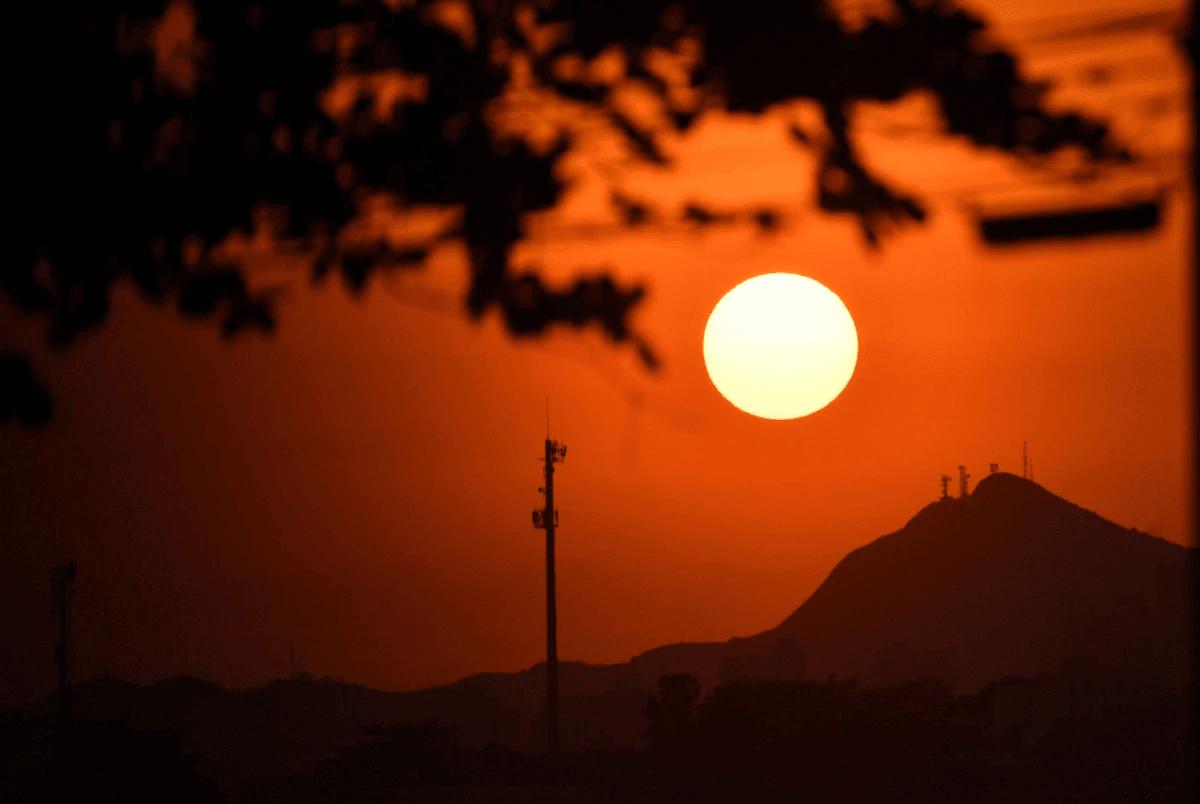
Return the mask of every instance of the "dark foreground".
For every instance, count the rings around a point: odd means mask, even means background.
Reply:
[[[721,685],[705,696],[692,675],[664,676],[645,706],[645,743],[635,748],[565,753],[555,765],[542,756],[497,745],[471,747],[461,744],[452,730],[434,723],[362,727],[362,740],[320,760],[305,772],[222,775],[183,749],[175,732],[137,730],[119,721],[76,720],[68,730],[58,730],[44,715],[10,714],[2,719],[4,801],[121,801],[222,802],[601,801],[1012,802],[1194,802],[1198,742],[1189,694],[1128,685],[1087,664],[1043,677],[995,681],[972,695],[956,696],[941,681],[925,680],[873,690],[845,680],[744,683]]]

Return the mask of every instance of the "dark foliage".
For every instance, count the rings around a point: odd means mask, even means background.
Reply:
[[[0,394],[0,423],[6,424],[11,421],[16,421],[26,426],[33,426],[43,424],[49,419],[53,406],[49,395],[36,379],[28,358],[10,351],[0,350],[0,388],[5,389]]]
[[[457,23],[446,22],[446,3],[357,0],[345,2],[128,0],[88,5],[64,15],[53,5],[36,4],[8,39],[20,72],[10,126],[11,253],[0,275],[0,292],[16,309],[45,318],[49,343],[63,347],[105,320],[114,283],[127,280],[147,301],[174,305],[182,315],[216,319],[224,335],[274,327],[271,295],[255,289],[232,242],[258,234],[310,260],[314,280],[335,273],[357,294],[380,272],[418,267],[436,246],[453,240],[465,247],[471,274],[465,307],[472,318],[497,310],[514,336],[532,336],[556,324],[597,327],[615,342],[631,342],[648,367],[658,360],[629,322],[645,288],[616,281],[606,268],[585,268],[563,287],[546,282],[535,265],[514,265],[513,248],[524,236],[530,215],[556,206],[564,193],[563,158],[581,146],[577,130],[565,122],[544,142],[499,121],[510,105],[569,104],[571,120],[601,124],[626,143],[631,159],[668,167],[667,133],[687,131],[703,114],[718,109],[755,114],[795,99],[813,99],[824,111],[824,134],[793,129],[798,145],[819,150],[818,201],[823,211],[854,215],[871,245],[893,226],[925,218],[923,203],[870,172],[853,148],[849,112],[859,100],[892,101],[919,89],[936,98],[947,133],[1026,158],[1072,146],[1095,161],[1127,158],[1101,122],[1045,110],[1042,86],[1022,79],[1014,56],[988,42],[981,19],[942,0],[895,0],[895,13],[851,31],[821,2],[639,0],[628,2],[470,0],[461,4]],[[400,216],[435,208],[452,213],[437,230],[403,240],[361,224],[367,207]],[[633,82],[656,101],[656,124],[624,107],[617,89]],[[647,219],[645,207],[618,201],[622,223],[635,227]],[[723,220],[693,204],[684,215],[699,226]],[[616,72],[587,69],[606,55],[620,58]],[[775,228],[779,219],[767,210],[754,218],[762,229]],[[45,419],[39,415],[15,417],[28,425]]]
[[[652,747],[661,748],[672,744],[682,736],[691,733],[695,728],[701,689],[698,679],[689,673],[667,674],[660,678],[657,691],[647,701],[644,712],[650,723],[646,731],[646,738]]]
[[[178,737],[171,732],[135,730],[120,722],[75,721],[65,729],[30,733],[29,726],[11,717],[0,724],[0,746],[4,749],[0,767],[0,799],[7,801],[61,803],[152,802],[169,801],[181,804],[217,804],[223,800],[215,784],[195,773],[195,759],[181,752]]]
[[[931,678],[871,691],[850,680],[738,683],[718,687],[700,702],[698,680],[685,675],[665,676],[645,709],[651,721],[649,745],[643,750],[571,752],[555,765],[544,757],[494,745],[475,749],[458,744],[451,733],[432,724],[371,729],[369,741],[325,761],[316,773],[246,790],[246,801],[527,801],[726,802],[730,801],[893,802],[963,801],[984,802],[1188,802],[1195,788],[1195,730],[1180,694],[1133,687],[1079,668],[1050,677],[1001,679],[973,695],[955,696],[943,682]]]
[[[321,760],[285,771],[275,766],[229,779],[200,750],[187,748],[186,729],[136,730],[119,723],[77,720],[65,741],[55,733],[50,719],[9,714],[0,718],[0,799],[23,801],[73,801],[286,802],[296,804],[415,801],[828,802],[972,801],[981,804],[1075,802],[1190,802],[1195,800],[1197,747],[1193,702],[1188,692],[1138,684],[1093,662],[1074,662],[1053,675],[995,680],[973,694],[955,695],[944,682],[927,678],[873,690],[844,679],[736,683],[719,686],[701,698],[697,679],[683,674],[664,677],[646,707],[649,740],[643,747],[567,751],[555,764],[544,755],[497,744],[469,744],[448,727],[429,722],[360,727],[359,739]],[[194,771],[193,750],[203,771]]]
[[[1138,687],[1092,668],[1077,668],[1037,679],[1006,679],[992,683],[975,695],[956,697],[942,681],[927,679],[875,690],[861,688],[852,680],[732,684],[716,688],[700,705],[693,726],[653,740],[642,776],[632,778],[627,797],[642,800],[705,801],[924,802],[928,801],[1023,802],[1091,802],[1189,801],[1195,789],[1196,731],[1185,695]]]

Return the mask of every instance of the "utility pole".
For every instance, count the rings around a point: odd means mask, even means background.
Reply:
[[[1192,0],[1189,4],[1189,21],[1183,45],[1190,67],[1190,94],[1191,134],[1190,167],[1192,191],[1191,267],[1192,309],[1193,322],[1192,326],[1193,350],[1200,344],[1200,328],[1196,324],[1197,312],[1200,308],[1200,282],[1196,281],[1200,273],[1200,201],[1200,141],[1200,111],[1194,101],[1200,91],[1200,67],[1197,63],[1200,46],[1200,0]],[[1200,455],[1200,368],[1193,359],[1191,392],[1192,402],[1192,459]],[[1193,505],[1193,522],[1200,522],[1200,479],[1196,472],[1192,472],[1190,485]]]
[[[557,760],[559,752],[557,631],[556,610],[555,549],[555,532],[558,521],[558,514],[554,504],[554,466],[565,459],[567,447],[547,437],[544,443],[544,485],[539,491],[545,496],[544,508],[532,512],[533,525],[537,529],[543,529],[546,533],[546,549],[547,653],[546,667],[547,679],[547,700],[546,704],[548,747],[551,758]]]
[[[73,560],[53,569],[50,576],[53,602],[52,614],[56,623],[57,636],[55,650],[55,659],[58,671],[58,726],[61,731],[71,722],[72,708],[69,665],[70,651],[70,624],[76,565]]]

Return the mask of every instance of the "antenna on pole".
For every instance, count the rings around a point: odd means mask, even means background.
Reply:
[[[539,490],[545,497],[544,506],[531,512],[534,529],[543,529],[546,533],[546,544],[547,658],[546,663],[547,685],[547,701],[546,705],[548,750],[551,760],[557,760],[559,752],[557,628],[556,601],[555,546],[555,533],[558,522],[558,513],[554,503],[554,467],[565,460],[567,447],[549,438],[547,398],[547,437],[544,443],[544,485]]]
[[[952,479],[951,476],[944,474],[939,477],[941,488],[941,499],[949,499],[948,489],[949,485]]]
[[[968,482],[970,478],[970,474],[966,471],[966,467],[963,465],[958,466],[960,498],[965,498],[969,493],[969,487]]]

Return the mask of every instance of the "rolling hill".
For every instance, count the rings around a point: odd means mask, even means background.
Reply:
[[[645,729],[642,705],[662,674],[693,672],[706,688],[728,681],[855,676],[863,686],[880,686],[924,676],[941,677],[966,693],[995,678],[1048,674],[1082,663],[1132,685],[1181,689],[1190,683],[1192,664],[1192,570],[1196,551],[1120,526],[1013,475],[997,473],[984,478],[969,497],[940,499],[921,510],[902,528],[849,553],[800,607],[767,632],[718,643],[685,643],[660,647],[613,666],[560,663],[564,747],[606,749],[639,744]],[[518,673],[481,673],[441,687],[408,692],[382,692],[342,681],[294,678],[247,690],[228,690],[194,679],[172,679],[143,687],[107,678],[78,685],[75,710],[86,719],[127,721],[134,728],[176,732],[202,772],[233,789],[252,777],[309,773],[321,759],[363,739],[360,725],[436,721],[453,727],[463,745],[500,743],[520,750],[539,750],[543,742],[544,668],[536,665]],[[54,703],[50,700],[37,707],[5,714],[0,722],[9,735],[48,721]]]

